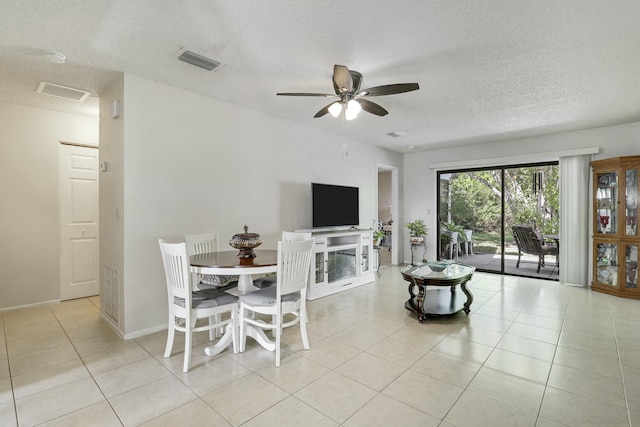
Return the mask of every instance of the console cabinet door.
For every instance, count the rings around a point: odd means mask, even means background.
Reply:
[[[327,282],[327,270],[328,272],[327,264],[326,243],[326,239],[317,239],[312,260],[312,269],[311,274],[313,275],[310,281],[310,285],[313,287],[317,287],[324,286]]]
[[[361,249],[360,258],[360,273],[365,274],[370,272],[372,267],[372,257],[371,253],[372,249],[372,234],[362,234],[361,237],[360,251]]]

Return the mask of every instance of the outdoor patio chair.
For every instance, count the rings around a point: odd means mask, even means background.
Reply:
[[[543,240],[541,240],[531,226],[517,225],[511,227],[514,238],[518,247],[518,260],[515,268],[519,268],[522,253],[538,256],[538,260],[537,273],[539,273],[541,268],[545,265],[545,255],[552,255],[556,256],[556,267],[558,260],[558,246],[546,246]]]

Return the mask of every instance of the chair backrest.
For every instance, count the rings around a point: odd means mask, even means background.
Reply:
[[[463,231],[465,235],[467,241],[470,242],[472,241],[473,230],[469,229],[464,229]]]
[[[190,304],[186,307],[190,307],[191,294],[190,279],[190,272],[188,258],[185,243],[168,243],[160,238],[159,243],[163,260],[167,286],[170,307],[173,303],[174,297],[183,298]]]
[[[517,225],[513,225],[512,228],[513,235],[520,252],[532,254],[537,255],[541,254],[543,250],[541,242],[537,237],[532,227],[531,226]]]
[[[283,231],[282,234],[282,241],[300,241],[309,240],[313,237],[311,232],[293,232]]]
[[[277,291],[278,297],[300,291],[306,288],[309,276],[310,263],[313,249],[315,243],[315,239],[300,241],[284,241],[278,242],[277,269]]]
[[[184,236],[187,248],[188,255],[195,255],[205,253],[213,252],[217,252],[219,247],[218,240],[218,233],[202,233],[200,234],[185,234]]]

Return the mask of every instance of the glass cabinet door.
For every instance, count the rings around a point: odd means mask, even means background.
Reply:
[[[625,268],[625,287],[628,289],[638,289],[638,279],[637,275],[638,263],[638,245],[626,245]]]
[[[618,244],[602,243],[596,243],[596,249],[597,253],[596,258],[596,282],[606,285],[617,286],[618,272]]]
[[[325,284],[325,279],[326,267],[325,265],[326,261],[325,256],[325,252],[315,252],[315,264],[314,268],[315,278],[315,285],[321,285]]]
[[[365,273],[369,272],[370,268],[369,249],[369,245],[363,245],[361,249],[362,250],[361,257],[361,273]]]
[[[637,224],[638,216],[638,169],[630,169],[626,171],[626,182],[625,191],[626,195],[625,204],[625,208],[626,236],[638,236],[638,228]]]
[[[606,234],[617,234],[617,210],[618,206],[617,202],[618,184],[618,178],[616,172],[597,173],[596,206],[596,229],[597,233]]]

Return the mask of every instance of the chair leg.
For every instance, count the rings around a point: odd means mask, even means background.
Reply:
[[[167,343],[166,344],[164,356],[166,358],[170,357],[172,349],[174,339],[175,335],[175,328],[174,326],[175,322],[175,318],[171,318],[169,322],[168,329]]]
[[[193,327],[193,325],[190,326],[185,332],[185,344],[184,357],[183,372],[186,373],[189,371],[190,365],[190,358],[192,342],[192,334],[191,327]]]
[[[209,329],[209,341],[214,341],[217,337],[218,336],[217,332],[217,328],[213,328]],[[209,326],[213,325],[219,321],[219,315],[215,315],[217,316],[211,316],[208,318],[208,322]]]
[[[275,335],[275,339],[276,367],[280,367],[281,357],[281,351],[280,347],[281,347],[282,324],[282,316],[275,315],[272,317],[276,318],[275,329],[274,327]]]
[[[272,324],[275,325],[277,324],[277,318],[275,314],[273,315],[272,316]],[[271,332],[272,338],[276,338],[276,330],[274,327]]]
[[[246,333],[245,314],[245,310],[240,305],[239,312],[239,317],[238,321],[239,327],[239,336],[237,337],[239,341],[239,351],[244,353],[246,344]]]
[[[232,339],[233,351],[234,353],[238,353],[238,317],[239,313],[237,308],[234,308],[231,312],[231,324],[230,324],[232,335]]]
[[[516,264],[516,268],[519,268],[519,266],[521,258],[521,252],[518,252],[518,259]]]
[[[537,269],[537,273],[539,273],[541,268],[544,264],[544,258],[543,256],[539,256],[539,260]]]
[[[308,340],[308,337],[306,327],[306,323],[304,319],[306,319],[306,312],[301,311],[300,316],[300,321],[299,319],[301,333],[303,344],[304,349],[308,350],[310,348]]]

